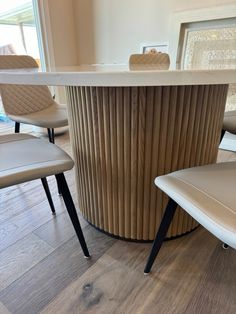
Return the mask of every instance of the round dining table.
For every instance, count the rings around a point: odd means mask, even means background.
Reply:
[[[16,84],[65,86],[67,97],[70,137],[75,165],[75,181],[80,210],[87,221],[100,230],[114,236],[127,240],[146,241],[153,240],[168,199],[154,184],[154,179],[158,176],[180,169],[217,162],[216,161],[229,83],[236,83],[236,70],[163,70],[148,68],[129,69],[128,65],[87,65],[85,66],[59,68],[50,72],[36,72],[29,69],[8,70],[0,71],[0,84]],[[197,223],[179,207],[168,233],[168,237],[176,237],[197,228]]]

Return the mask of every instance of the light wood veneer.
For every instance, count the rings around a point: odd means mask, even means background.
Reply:
[[[68,98],[71,139],[76,167],[77,188],[80,208],[85,218],[96,227],[113,235],[128,239],[141,240],[153,240],[167,201],[166,196],[154,186],[154,177],[182,168],[212,163],[216,160],[228,86],[222,85],[162,86],[142,87],[66,87]],[[179,208],[168,234],[169,237],[180,235],[195,228],[198,224]]]

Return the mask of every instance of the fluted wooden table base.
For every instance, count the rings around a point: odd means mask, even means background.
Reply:
[[[97,227],[114,235],[129,239],[144,240],[153,240],[163,214],[163,210],[167,202],[167,197],[153,185],[155,177],[178,169],[215,162],[217,153],[227,91],[227,85],[151,87],[67,87],[71,141],[75,160],[77,186],[80,209],[87,220]],[[181,209],[179,209],[168,233],[169,237],[179,235],[189,231],[196,227],[197,223]]]

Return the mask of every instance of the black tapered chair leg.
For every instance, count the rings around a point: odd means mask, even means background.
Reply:
[[[54,145],[55,143],[55,139],[54,128],[52,128],[51,131],[51,141]],[[58,195],[61,196],[62,195],[60,189],[58,182],[57,181]]]
[[[51,129],[49,128],[47,128],[48,136],[49,142],[53,143],[52,142],[52,138]]]
[[[225,134],[226,130],[222,129],[221,131],[220,144]]]
[[[59,185],[57,177],[56,178],[58,191],[58,195],[61,196],[62,196],[61,189],[60,190],[60,185]]]
[[[54,145],[55,141],[54,128],[50,129],[51,128],[47,128],[49,142],[53,143]]]
[[[151,268],[159,251],[161,247],[168,230],[174,215],[177,207],[177,203],[173,200],[170,198],[168,203],[163,217],[159,228],[157,232],[156,237],[153,243],[152,249],[147,262],[144,270],[144,274],[148,274],[151,270]]]
[[[83,251],[86,258],[89,258],[90,256],[84,237],[80,224],[79,220],[74,203],[69,190],[65,177],[63,173],[62,173],[55,175],[63,198],[69,215],[73,225]]]
[[[54,128],[52,128],[51,131],[51,138],[53,145],[55,143],[55,139]]]
[[[48,185],[47,180],[46,178],[41,178],[41,181],[45,191],[50,207],[53,215],[57,214],[56,213],[55,209],[51,195],[50,190]]]
[[[54,128],[50,129],[51,128],[47,128],[49,142],[53,143],[54,145],[55,141]],[[60,189],[59,184],[58,186],[58,181],[57,183],[58,191],[58,195],[60,196],[62,195]]]
[[[20,131],[20,123],[19,122],[15,122],[15,133],[19,133]]]

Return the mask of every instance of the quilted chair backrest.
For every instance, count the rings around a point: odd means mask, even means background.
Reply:
[[[130,69],[135,70],[149,70],[153,69],[153,70],[157,69],[162,70],[168,70],[170,65],[170,59],[168,54],[164,53],[158,53],[154,54],[132,54],[129,59],[129,63]]]
[[[39,111],[47,108],[53,104],[54,102],[49,89],[47,86],[22,85],[6,84],[0,84],[0,91],[4,109],[6,114],[13,115],[22,115],[31,113]],[[32,57],[23,55],[0,55],[0,70],[9,69],[38,69],[38,65],[36,61]]]
[[[38,65],[36,61],[33,57],[26,55],[1,55],[0,58],[0,69],[14,69],[33,68],[38,68]]]

